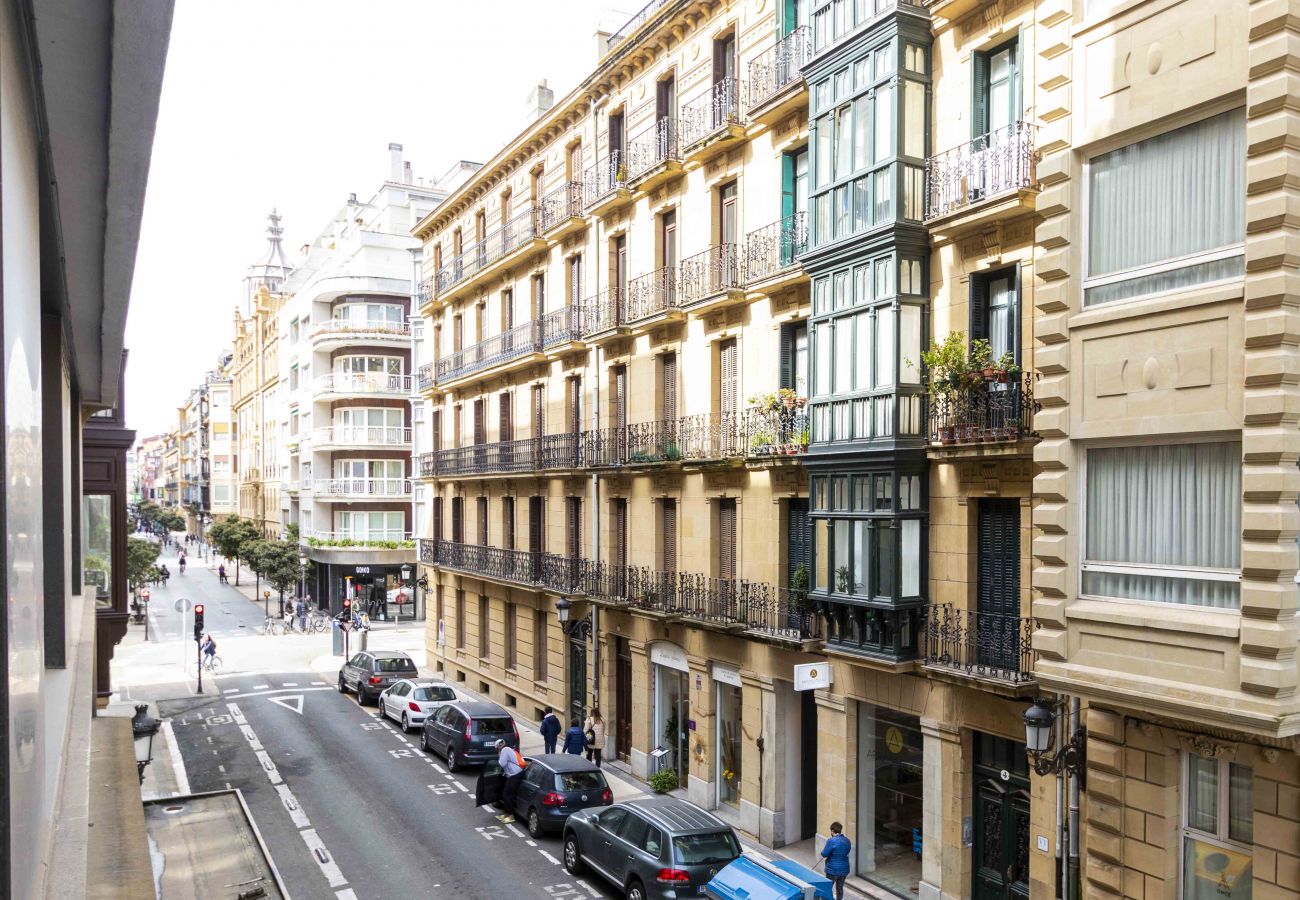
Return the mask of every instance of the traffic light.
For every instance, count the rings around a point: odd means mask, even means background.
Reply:
[[[196,641],[200,641],[204,630],[204,607],[201,603],[194,606],[194,637]]]

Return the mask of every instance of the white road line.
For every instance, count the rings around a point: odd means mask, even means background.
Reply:
[[[306,688],[279,688],[263,691],[251,692],[239,695],[238,699],[246,699],[251,697],[266,696],[280,694],[292,691],[299,693],[309,691],[333,690],[331,688],[325,687],[315,687],[317,688],[308,687]]]
[[[281,686],[287,688],[292,687],[296,687],[299,685],[295,682],[284,682]]]
[[[464,785],[458,781],[451,782],[459,789],[463,792],[468,793],[468,788]]]
[[[524,838],[523,832],[518,829],[514,824],[507,824],[506,828],[518,837]]]
[[[548,852],[539,848],[539,853],[554,865],[560,865],[560,861],[555,857]]]
[[[525,840],[526,845],[532,847],[536,847],[537,845],[535,841],[529,840]]]
[[[432,766],[441,774],[447,774],[446,770],[442,766],[436,762],[431,762]]]
[[[254,685],[253,688],[255,690],[262,690],[268,688],[270,684],[261,684],[259,685]]]
[[[310,683],[313,685],[325,685],[328,683],[321,681],[314,681]]]
[[[241,692],[241,689],[237,688],[227,688],[223,689],[223,694],[237,694]]]
[[[336,892],[336,896],[337,900],[358,900],[355,893],[352,889],[348,888],[343,890]]]
[[[577,879],[577,883],[589,892],[594,897],[601,897],[600,893],[589,884],[581,879]]]
[[[296,799],[287,785],[282,784],[275,787],[285,808],[289,813],[296,827],[300,829],[309,828],[311,823],[308,817],[298,804]]]
[[[332,889],[348,884],[337,864],[329,854],[323,842],[319,837],[315,829],[310,828],[300,832],[301,836],[313,855]]]
[[[191,793],[190,785],[182,756],[170,720],[163,720],[162,729],[167,739],[172,766],[177,782],[178,790],[181,795],[187,795]]]

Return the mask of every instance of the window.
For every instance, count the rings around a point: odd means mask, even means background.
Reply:
[[[1082,592],[1090,595],[1220,608],[1239,609],[1241,526],[1241,442],[1226,442],[1091,449],[1086,460],[1085,558],[1082,568]]]
[[[466,628],[465,594],[462,589],[457,589],[455,593],[456,619],[456,649],[465,649]]]
[[[800,396],[805,397],[809,395],[809,383],[808,356],[809,350],[807,322],[782,325],[780,336],[780,387],[792,389]]]
[[[1020,306],[1018,269],[1012,268],[986,274],[972,274],[969,284],[970,307],[969,314],[969,332],[971,339],[988,339],[992,358],[996,361],[1008,352],[1019,363]]]
[[[1250,767],[1229,761],[1204,757],[1194,753],[1184,755],[1185,782],[1182,877],[1182,900],[1219,900],[1224,897],[1248,900],[1251,896],[1253,849],[1253,774]]]
[[[506,668],[515,669],[518,663],[517,618],[517,606],[513,603],[506,603],[505,612]]]
[[[546,611],[540,610],[534,610],[534,680],[539,681],[546,681],[548,668],[548,640]]]
[[[479,638],[478,655],[482,658],[488,657],[490,646],[489,636],[490,632],[490,609],[488,597],[480,594],[478,604],[478,634]]]
[[[1245,186],[1245,111],[1235,110],[1093,158],[1087,168],[1087,241],[1084,304],[1088,305],[1143,296],[1238,278],[1244,274]]]
[[[1020,118],[1020,85],[1017,42],[1013,41],[991,51],[974,54],[972,137],[1001,132]]]

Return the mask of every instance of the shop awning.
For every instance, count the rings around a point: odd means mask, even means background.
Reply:
[[[793,861],[783,859],[769,862],[748,854],[743,855],[721,870],[705,887],[705,895],[716,900],[813,900],[817,898],[833,900],[830,880]]]

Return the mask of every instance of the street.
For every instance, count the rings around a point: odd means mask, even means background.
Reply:
[[[159,713],[169,721],[184,769],[177,775],[184,793],[239,789],[289,892],[294,898],[386,898],[619,897],[596,877],[573,878],[562,868],[559,838],[530,839],[520,825],[501,825],[489,810],[474,807],[475,768],[451,776],[440,760],[421,751],[418,733],[403,735],[398,727],[335,689],[334,678],[342,657],[330,657],[330,635],[258,635],[264,609],[192,557],[183,577],[170,550],[163,559],[173,573],[169,585],[152,588],[149,643],[137,640],[120,648],[114,664],[123,677],[124,696],[156,700]],[[194,652],[191,614],[175,609],[178,598],[205,604],[205,629],[217,641],[225,672],[214,678],[205,676],[202,696],[184,675],[184,666]],[[399,640],[421,666],[424,660],[421,624],[404,631],[372,632],[372,639]],[[172,760],[160,757],[153,766],[170,765]]]

